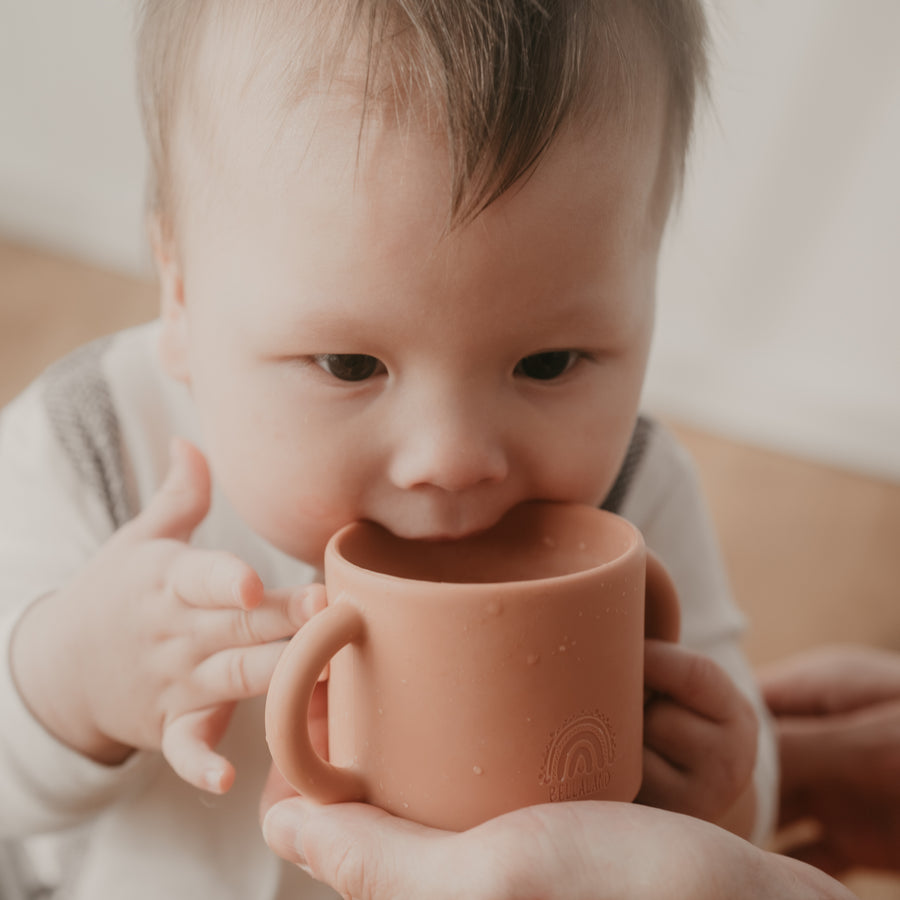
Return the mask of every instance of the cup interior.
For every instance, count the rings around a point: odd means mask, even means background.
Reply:
[[[640,541],[635,528],[625,520],[596,508],[574,504],[534,502],[515,507],[497,525],[483,533],[456,541],[416,541],[399,538],[372,522],[353,523],[337,534],[331,543],[333,551],[353,565],[394,577],[420,581],[468,584],[499,583],[557,578],[609,564],[629,552]]]

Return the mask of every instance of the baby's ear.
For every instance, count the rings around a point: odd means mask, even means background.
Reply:
[[[165,371],[174,378],[186,384],[190,381],[188,359],[187,322],[183,278],[179,259],[171,231],[158,212],[148,216],[148,231],[159,280],[161,333],[159,343],[160,358]]]

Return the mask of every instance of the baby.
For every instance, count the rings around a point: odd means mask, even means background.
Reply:
[[[62,880],[72,897],[288,897],[323,891],[267,851],[255,813],[269,765],[262,724],[263,695],[284,642],[322,603],[319,568],[329,535],[351,520],[372,519],[405,538],[453,539],[488,528],[514,505],[536,498],[604,505],[632,519],[670,569],[682,596],[683,645],[647,645],[644,783],[639,801],[698,816],[760,838],[772,822],[775,784],[772,736],[738,645],[741,629],[691,467],[668,433],[637,413],[654,319],[656,269],[661,239],[680,182],[696,94],[704,81],[704,24],[698,2],[625,3],[614,0],[268,0],[146,0],[139,30],[140,76],[152,165],[151,232],[162,292],[158,322],[101,340],[56,365],[5,410],[0,425],[0,628],[8,661],[0,669],[0,828],[7,837],[58,831]]]

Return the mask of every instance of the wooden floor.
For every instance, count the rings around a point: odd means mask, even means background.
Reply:
[[[740,444],[670,422],[698,463],[738,599],[750,621],[746,650],[752,662],[762,664],[800,649],[832,641],[858,641],[900,650],[900,487]],[[93,337],[152,317],[156,311],[154,286],[35,250],[0,241],[0,404],[7,401],[57,356]],[[861,876],[852,878],[851,887],[865,900],[900,900],[900,880]]]

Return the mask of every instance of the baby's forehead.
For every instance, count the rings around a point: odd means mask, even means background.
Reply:
[[[223,151],[231,141],[251,140],[253,130],[279,133],[292,128],[311,109],[317,118],[347,113],[359,120],[364,116],[379,117],[390,105],[387,91],[374,89],[370,83],[363,34],[345,35],[337,23],[340,9],[348,5],[342,0],[334,0],[334,13],[331,17],[321,15],[322,3],[311,0],[259,4],[234,0],[223,4],[223,9],[207,16],[194,39],[194,53],[186,65],[180,96],[174,100],[173,127],[202,150]]]
[[[284,89],[296,79],[301,90],[306,77],[312,78],[312,65],[308,63],[310,49],[302,22],[292,22],[285,13],[281,18],[284,26],[279,28],[273,9],[284,7],[282,3],[260,4],[260,15],[251,15],[250,3],[228,2],[221,9],[202,18],[193,37],[192,57],[185,62],[184,86],[195,101],[220,99],[230,102],[241,101],[256,83],[268,85],[268,90],[263,94],[276,98],[278,88]],[[298,3],[296,9],[300,9],[304,4]]]
[[[579,119],[629,131],[647,112],[642,99],[665,92],[648,89],[648,73],[662,74],[656,53],[642,54],[642,61],[606,78],[601,87],[591,87],[590,64],[577,74],[584,82],[564,104],[548,90],[544,109],[535,101],[517,122],[508,109],[492,135],[478,134],[491,115],[492,91],[485,91],[467,106],[458,99],[468,88],[460,75],[455,101],[443,79],[441,65],[453,66],[449,61],[435,65],[433,47],[412,29],[383,27],[374,33],[372,23],[353,21],[352,10],[367,6],[359,0],[275,0],[262,4],[247,0],[224,0],[221,5],[207,4],[208,13],[199,21],[174,118],[172,166],[182,169],[178,145],[194,154],[240,153],[262,135],[276,136],[308,126],[310,109],[320,124],[330,116],[354,116],[361,136],[365,125],[381,122],[447,136],[455,204],[465,192],[476,200],[489,198],[491,180],[505,190],[529,169],[548,142],[539,133],[556,115],[559,125]],[[652,104],[653,115],[664,115],[662,105]],[[536,83],[535,94],[544,88]]]

